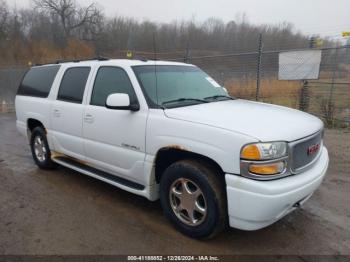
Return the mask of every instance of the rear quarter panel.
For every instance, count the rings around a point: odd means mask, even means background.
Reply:
[[[23,96],[17,95],[15,100],[16,112],[17,121],[16,122],[17,127],[20,133],[27,136],[27,125],[28,119],[34,119],[39,121],[43,124],[45,128],[50,128],[50,102],[45,98],[40,98],[28,96]]]

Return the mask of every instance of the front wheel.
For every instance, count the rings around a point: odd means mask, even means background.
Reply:
[[[162,207],[166,216],[178,230],[187,235],[194,238],[209,238],[214,236],[220,232],[226,225],[227,218],[225,188],[218,172],[210,166],[203,163],[191,160],[182,160],[169,166],[161,177],[160,190],[160,198]]]

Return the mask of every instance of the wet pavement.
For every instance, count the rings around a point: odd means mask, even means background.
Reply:
[[[0,114],[0,254],[53,254],[57,255],[74,254],[200,254],[300,254],[350,254],[350,132],[342,130],[326,130],[325,143],[329,150],[331,160],[328,174],[324,182],[302,209],[296,211],[269,227],[258,231],[248,232],[233,229],[229,229],[214,239],[203,241],[193,240],[174,230],[162,214],[159,202],[152,202],[71,170],[61,167],[54,171],[44,171],[37,168],[32,160],[28,142],[16,131],[14,114]]]

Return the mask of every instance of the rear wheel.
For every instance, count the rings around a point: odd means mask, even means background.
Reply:
[[[210,166],[200,162],[189,160],[182,160],[169,166],[161,177],[160,190],[161,205],[167,218],[171,221],[176,228],[183,233],[191,237],[198,238],[209,238],[214,236],[220,232],[226,225],[227,218],[226,205],[225,188],[222,181],[219,176],[218,172]]]
[[[41,127],[37,127],[32,130],[31,134],[30,145],[33,158],[38,167],[42,168],[43,169],[52,169],[58,166],[57,165],[57,164],[51,160],[51,154],[46,137],[46,135],[45,130]]]

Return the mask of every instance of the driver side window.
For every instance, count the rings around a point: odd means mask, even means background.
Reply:
[[[97,73],[95,80],[92,94],[90,104],[97,106],[104,106],[108,96],[115,93],[124,93],[129,95],[130,99],[130,103],[137,103],[136,95],[134,91],[133,87],[127,74],[122,68],[114,67],[105,67],[100,67]]]

